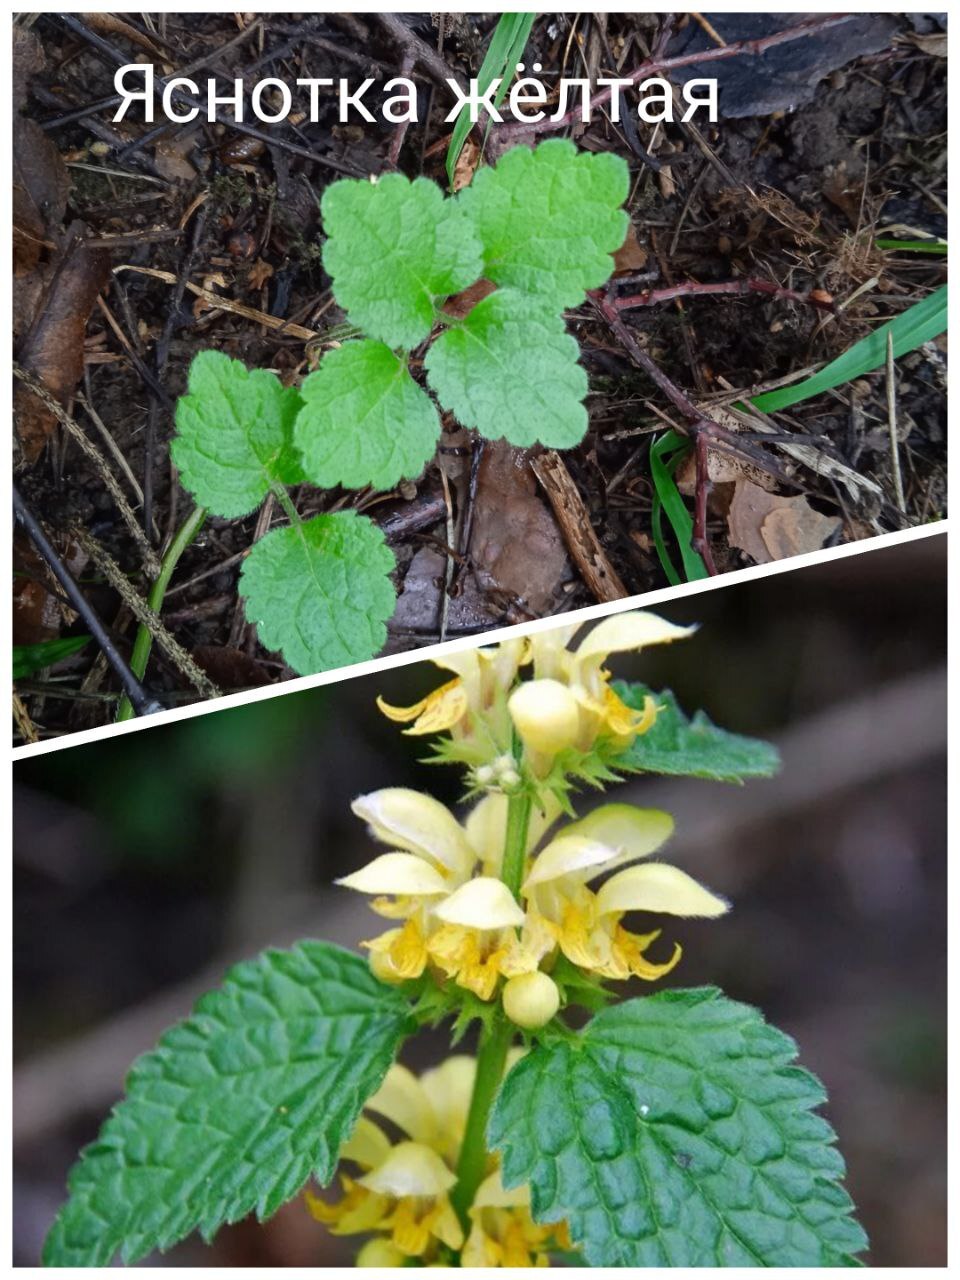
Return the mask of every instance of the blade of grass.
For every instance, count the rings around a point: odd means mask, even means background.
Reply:
[[[894,358],[901,357],[947,330],[947,286],[944,285],[897,317],[879,327],[813,376],[799,383],[760,395],[751,402],[757,408],[768,413],[791,406],[827,390],[853,380],[885,365],[888,333],[892,335]]]
[[[497,76],[503,76],[503,82],[494,98],[495,105],[499,106],[505,96],[517,64],[521,60],[526,43],[536,17],[535,13],[505,13],[499,19],[477,77],[480,92],[484,93]],[[456,121],[447,153],[446,168],[449,184],[453,186],[455,168],[472,125],[468,115],[461,111]]]
[[[31,645],[13,645],[13,679],[16,680],[34,674],[44,668],[55,664],[65,658],[83,649],[91,640],[89,635],[55,639]]]
[[[947,242],[940,240],[923,240],[915,239],[911,240],[892,238],[882,238],[875,241],[876,247],[887,250],[898,250],[908,252],[941,255],[947,254]]]
[[[671,429],[655,441],[650,450],[650,467],[655,491],[652,518],[654,542],[664,571],[673,586],[682,581],[667,551],[662,532],[661,511],[665,513],[678,543],[685,580],[690,581],[706,578],[708,573],[701,557],[691,546],[693,535],[693,521],[677,488],[673,473],[689,447],[687,441]]]
[[[207,515],[207,509],[197,506],[177,532],[162,560],[160,573],[154,582],[147,599],[148,606],[155,614],[159,614],[167,588],[179,558],[196,537]],[[152,646],[152,637],[148,628],[141,624],[138,629],[130,659],[131,670],[142,680]],[[133,716],[133,707],[125,695],[120,702],[117,714],[117,721],[125,721]]]

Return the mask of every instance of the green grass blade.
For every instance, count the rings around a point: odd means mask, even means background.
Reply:
[[[662,508],[672,528],[679,547],[685,579],[691,581],[706,578],[708,573],[701,557],[692,547],[693,521],[677,488],[673,471],[687,449],[687,442],[672,429],[659,438],[650,448],[650,468],[655,490],[653,529],[654,542],[663,568],[672,585],[677,585],[681,580],[665,547],[658,508]]]
[[[485,92],[495,78],[503,75],[503,82],[494,99],[495,105],[499,106],[507,92],[516,65],[522,58],[525,46],[536,17],[536,13],[505,13],[499,19],[477,77],[480,92]],[[456,121],[446,158],[446,170],[449,183],[453,185],[455,168],[472,125],[468,116],[462,111]]]
[[[912,239],[882,238],[875,241],[876,247],[886,250],[898,250],[907,252],[940,255],[945,255],[947,251],[947,242],[939,239]]]
[[[13,680],[29,676],[46,667],[51,666],[84,648],[91,638],[88,634],[75,637],[56,639],[31,645],[13,645]]]
[[[893,353],[895,358],[904,355],[947,330],[947,286],[943,285],[899,316],[879,327],[813,376],[796,384],[760,395],[751,402],[759,410],[771,412],[791,406],[831,388],[853,380],[884,365],[886,360],[888,332],[893,335]]]

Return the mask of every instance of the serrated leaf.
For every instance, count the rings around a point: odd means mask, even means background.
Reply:
[[[208,1240],[220,1226],[252,1213],[264,1219],[297,1193],[311,1175],[326,1183],[365,1100],[378,1088],[404,1036],[411,1030],[409,1005],[398,992],[377,982],[363,958],[329,944],[303,941],[288,951],[272,951],[230,970],[221,988],[202,997],[191,1016],[164,1034],[156,1048],[135,1062],[126,1081],[127,1094],[72,1170],[68,1181],[70,1197],[59,1214],[44,1247],[44,1263],[55,1266],[106,1266],[119,1250],[127,1263],[169,1246],[198,1228]]]
[[[646,697],[652,696],[660,709],[653,727],[635,739],[631,747],[607,762],[616,770],[635,772],[640,771],[739,783],[749,777],[769,777],[780,769],[780,755],[773,745],[763,741],[723,730],[714,725],[701,709],[689,719],[679,706],[673,693],[668,690],[657,692],[640,683],[613,682],[619,697],[630,707],[641,711]]]
[[[425,177],[411,181],[401,174],[388,174],[375,181],[339,180],[327,188],[320,204],[327,239],[323,249],[323,265],[332,279],[336,299],[366,334],[393,347],[411,349],[428,336],[436,317],[436,301],[466,288],[480,277],[482,268],[481,246],[461,207],[445,199],[440,188]]]
[[[551,448],[569,448],[579,443],[587,431],[588,415],[582,402],[588,388],[586,373],[577,362],[579,350],[575,339],[566,332],[562,318],[544,311],[541,306],[512,290],[498,290],[474,307],[462,322],[448,329],[431,347],[425,359],[428,381],[444,408],[450,410],[464,427],[474,428],[490,439],[504,438],[514,446],[525,447],[538,443]]]
[[[622,206],[629,192],[629,168],[623,160],[611,153],[580,152],[568,139],[553,139],[531,149],[521,145],[505,153],[494,167],[481,170],[457,198],[473,223],[483,247],[483,276],[500,285],[509,286],[558,308],[578,306],[588,290],[603,285],[614,270],[612,254],[624,243],[629,219]]]
[[[826,1100],[817,1078],[795,1065],[796,1045],[751,1007],[726,999],[716,988],[701,988],[628,1001],[597,1014],[577,1040],[538,1046],[516,1065],[504,1082],[491,1119],[490,1142],[502,1151],[505,1187],[530,1183],[534,1219],[546,1223],[565,1219],[589,1266],[849,1266],[868,1245],[841,1180],[845,1170],[831,1126],[813,1110]]]
[[[396,562],[377,524],[353,510],[322,515],[271,531],[254,544],[241,572],[239,587],[248,620],[256,625],[261,643],[269,650],[280,651],[289,665],[300,674],[311,674],[368,659],[381,650],[386,638],[386,623],[396,604],[395,592],[390,576]]]
[[[332,488],[339,484],[356,489],[368,484],[378,489],[389,489],[403,477],[417,478],[435,452],[440,430],[440,418],[430,398],[413,380],[406,365],[384,343],[362,339],[325,354],[318,369],[307,377],[300,390],[304,403],[298,415],[294,433],[307,477],[319,487]]]
[[[178,434],[171,445],[171,455],[180,473],[181,482],[200,504],[221,517],[240,517],[258,508],[274,480],[291,485],[304,480],[292,442],[293,425],[302,402],[296,389],[283,387],[276,375],[267,370],[248,370],[244,364],[216,350],[201,351],[190,364],[187,393],[178,399],[175,416]]]

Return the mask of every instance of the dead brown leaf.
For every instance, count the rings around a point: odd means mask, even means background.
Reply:
[[[483,588],[519,599],[536,617],[553,611],[564,579],[571,576],[570,565],[559,529],[549,509],[537,492],[537,482],[529,464],[529,451],[515,448],[501,441],[486,445],[479,473],[471,545],[471,559],[477,579]]]
[[[787,498],[773,495],[745,478],[736,482],[728,514],[728,533],[730,544],[742,550],[759,565],[822,549],[828,538],[837,532],[842,523],[839,518],[825,516],[814,510],[803,495]]]
[[[453,191],[457,192],[470,184],[480,161],[480,146],[469,136],[465,141],[454,168]]]
[[[614,275],[643,270],[647,264],[649,256],[647,250],[639,244],[634,224],[630,222],[624,242],[614,255]]]
[[[64,624],[71,624],[76,618],[75,612],[61,600],[46,564],[24,532],[18,529],[14,534],[13,547],[13,606],[12,613],[13,643],[21,645],[37,644],[58,637]],[[81,573],[87,562],[87,556],[75,541],[63,539],[62,535],[54,538],[64,563],[74,576]],[[52,584],[51,590],[45,585],[49,580]]]
[[[87,248],[75,234],[69,247],[61,259],[39,303],[37,314],[17,353],[19,364],[43,382],[51,393],[64,407],[68,406],[83,371],[85,329],[98,294],[110,276],[110,256],[105,251]],[[27,388],[18,383],[14,399],[16,423],[24,461],[28,464],[36,461],[56,423],[55,415]]]
[[[154,160],[157,170],[161,176],[172,182],[192,182],[197,176],[197,170],[187,156],[196,147],[196,139],[190,131],[159,140],[154,149]]]
[[[250,288],[258,291],[274,274],[274,268],[259,257],[251,266],[247,275],[247,283]]]

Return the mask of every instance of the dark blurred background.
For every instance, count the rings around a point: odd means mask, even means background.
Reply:
[[[673,689],[688,712],[702,706],[724,728],[772,737],[784,752],[781,776],[738,788],[692,780],[634,779],[616,789],[616,797],[672,810],[678,830],[665,855],[735,901],[725,921],[668,923],[687,951],[670,984],[718,983],[733,997],[754,1003],[800,1042],[802,1060],[826,1082],[855,1201],[871,1238],[873,1266],[943,1266],[946,1262],[945,536],[938,536],[676,601],[657,610],[674,621],[704,624],[692,641],[613,661],[617,674]],[[426,662],[316,691],[300,693],[18,763],[15,768],[15,1100],[15,1264],[32,1265],[62,1195],[66,1170],[120,1093],[126,1068],[233,960],[301,936],[323,936],[351,946],[378,927],[362,901],[330,882],[372,856],[372,844],[347,807],[355,794],[389,784],[430,788],[449,803],[459,797],[456,771],[418,764],[424,744],[402,736],[374,708],[375,693],[409,704],[445,677]],[[332,1240],[296,1201],[265,1226],[247,1222],[221,1232],[211,1249],[191,1240],[154,1262],[169,1265],[327,1265],[350,1260],[349,1242]],[[442,1035],[410,1045],[405,1060],[426,1066],[442,1053]]]

